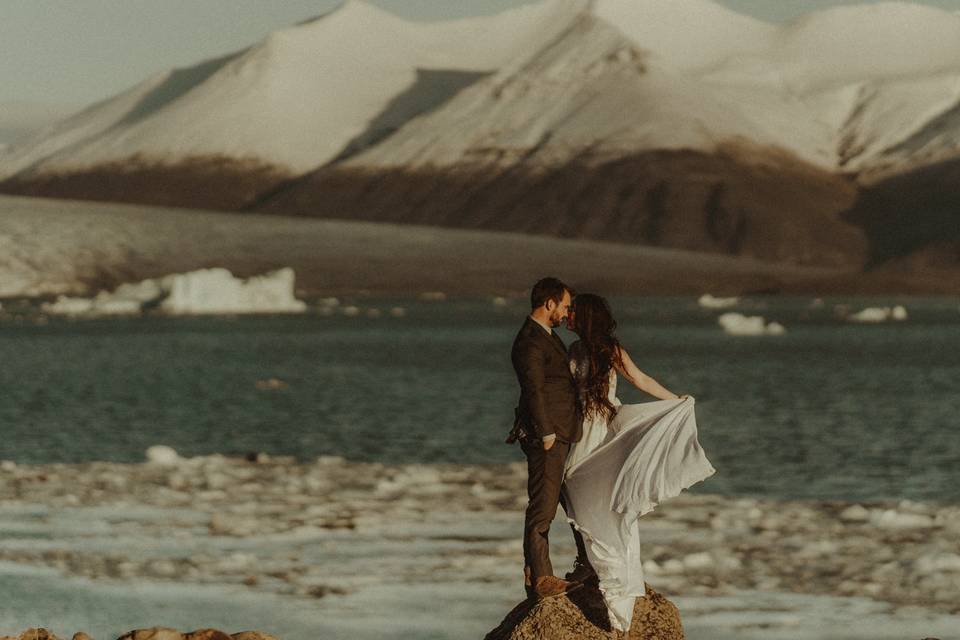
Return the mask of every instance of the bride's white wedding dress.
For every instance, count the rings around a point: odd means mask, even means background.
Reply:
[[[567,520],[583,534],[588,558],[598,575],[600,588],[608,608],[611,625],[622,631],[630,629],[635,599],[645,595],[645,583],[640,554],[639,518],[664,500],[677,496],[682,490],[716,473],[698,442],[693,399],[656,401],[624,406],[616,397],[617,373],[611,369],[608,398],[618,409],[616,416],[608,422],[602,417],[584,419],[582,439],[572,446],[567,459],[563,489],[567,500]],[[579,381],[585,373],[585,363],[576,342],[571,348],[571,370]]]

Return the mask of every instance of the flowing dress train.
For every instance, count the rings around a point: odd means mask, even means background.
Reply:
[[[635,600],[646,593],[640,551],[639,518],[652,510],[661,502],[716,473],[698,442],[693,398],[624,405],[616,398],[617,373],[611,369],[608,397],[619,410],[609,423],[602,418],[585,418],[583,438],[573,445],[567,459],[563,489],[567,503],[567,520],[583,535],[588,558],[597,574],[612,626],[624,632],[630,628]],[[571,369],[575,376],[583,377],[584,364],[572,345]]]

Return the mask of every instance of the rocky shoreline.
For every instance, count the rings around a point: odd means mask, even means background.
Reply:
[[[142,580],[234,585],[253,590],[310,598],[342,597],[372,586],[477,581],[508,593],[520,590],[521,549],[518,535],[524,503],[524,465],[388,465],[322,457],[310,463],[261,455],[243,459],[218,455],[138,464],[106,463],[31,465],[0,463],[0,561],[55,569],[63,575],[118,581]],[[686,493],[642,519],[642,550],[647,581],[668,596],[724,596],[747,590],[864,597],[902,607],[917,607],[952,614],[960,613],[960,506],[912,502],[856,503],[764,500]],[[572,554],[572,544],[563,533],[554,533],[557,555]]]
[[[175,629],[164,627],[154,627],[152,628],[132,630],[121,636],[116,640],[277,640],[274,636],[258,631],[246,631],[229,634],[223,631],[215,629],[202,629],[183,633]],[[0,636],[0,640],[60,640],[57,635],[44,628],[30,628],[15,636]],[[82,631],[78,631],[72,635],[72,640],[93,640],[89,635]]]

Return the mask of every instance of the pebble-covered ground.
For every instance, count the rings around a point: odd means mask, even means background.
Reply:
[[[369,587],[467,581],[522,594],[520,533],[525,496],[525,467],[521,464],[479,466],[373,464],[323,457],[310,464],[260,455],[253,460],[212,456],[133,464],[104,463],[32,465],[0,464],[0,561],[54,568],[66,575],[98,579],[171,581],[201,584],[231,584],[254,590],[319,598],[344,596]],[[745,590],[864,597],[902,607],[920,607],[948,614],[960,613],[960,506],[913,503],[780,502],[693,493],[671,500],[643,518],[643,550],[647,581],[669,597],[728,596]],[[573,554],[569,530],[558,517],[552,535],[558,567]]]

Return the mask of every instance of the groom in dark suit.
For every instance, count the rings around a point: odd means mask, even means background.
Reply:
[[[581,585],[576,581],[568,581],[554,576],[549,554],[548,536],[551,523],[562,500],[561,487],[566,459],[572,443],[579,441],[582,435],[582,421],[576,385],[570,370],[566,346],[553,329],[565,323],[571,304],[572,290],[557,278],[543,278],[535,284],[531,293],[532,311],[515,338],[511,357],[521,390],[515,425],[507,442],[519,440],[528,464],[528,504],[525,517],[523,547],[528,595],[534,595],[539,599],[565,593]],[[574,530],[578,551],[578,564],[586,562],[583,542],[578,532]]]

